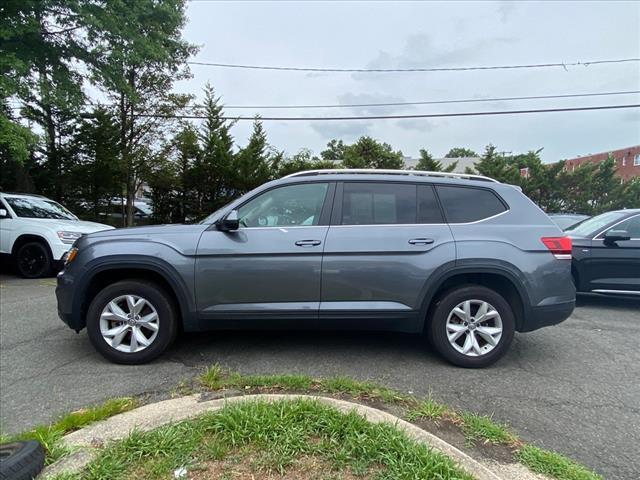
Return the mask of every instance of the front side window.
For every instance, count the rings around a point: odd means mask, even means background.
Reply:
[[[364,182],[360,183],[345,183],[343,189],[341,225],[411,224],[416,223],[416,185],[395,183],[383,183]]]
[[[78,218],[61,205],[51,200],[33,197],[5,197],[5,201],[9,204],[18,217],[48,219],[57,219],[76,220]]]
[[[611,230],[620,230],[628,232],[630,237],[634,239],[640,239],[640,215],[636,216],[628,219],[613,227]]]
[[[445,211],[446,218],[449,223],[464,223],[482,220],[506,211],[506,207],[496,194],[490,190],[486,189],[467,187],[443,186],[441,185],[436,187],[438,195]]]
[[[318,224],[328,187],[328,183],[308,183],[310,184],[292,185],[284,186],[270,190],[249,201],[238,209],[238,216],[241,228],[270,227],[313,226]]]

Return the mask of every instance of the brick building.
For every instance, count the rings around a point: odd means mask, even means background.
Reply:
[[[565,170],[572,171],[580,165],[586,162],[599,163],[607,159],[610,155],[614,157],[616,162],[616,175],[621,178],[621,182],[626,182],[633,178],[640,177],[640,145],[630,147],[596,154],[592,154],[565,160]]]

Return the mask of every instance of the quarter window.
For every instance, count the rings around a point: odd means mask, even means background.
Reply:
[[[291,185],[285,186],[270,190],[249,201],[237,210],[241,228],[270,227],[313,226],[318,224],[328,187],[328,183],[307,183],[309,184]]]
[[[374,183],[345,183],[343,187],[342,213],[341,224],[346,225],[404,224],[412,224],[416,222],[416,185],[395,183]]]
[[[490,217],[500,213],[506,211],[506,208],[500,199],[491,190],[469,187],[437,186],[437,192],[444,209],[447,221],[450,223],[463,223],[476,221]]]

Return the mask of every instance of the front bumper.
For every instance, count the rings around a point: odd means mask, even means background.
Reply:
[[[79,306],[74,305],[74,297],[77,298],[74,294],[79,289],[74,275],[63,269],[57,276],[57,286],[55,291],[57,302],[58,315],[63,322],[73,329],[77,331],[81,330],[85,326],[82,321]]]
[[[529,332],[548,326],[554,325],[560,323],[570,317],[575,307],[575,300],[549,305],[532,307],[523,324],[519,330],[521,332]]]

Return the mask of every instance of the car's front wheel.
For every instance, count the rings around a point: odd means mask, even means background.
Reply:
[[[153,360],[168,348],[175,338],[177,331],[177,318],[172,298],[160,287],[154,283],[142,280],[126,280],[109,285],[97,294],[90,305],[87,315],[87,329],[90,340],[94,346],[105,358],[116,363],[131,364],[141,364]]]
[[[24,244],[17,249],[15,258],[16,266],[20,275],[26,278],[38,278],[49,275],[52,270],[52,263],[51,254],[47,245],[38,241],[33,241]]]
[[[449,291],[439,300],[430,322],[428,333],[431,343],[446,360],[458,366],[474,368],[485,367],[494,363],[506,353],[513,339],[515,328],[515,320],[513,311],[510,305],[500,294],[486,287],[475,285],[466,285]]]

